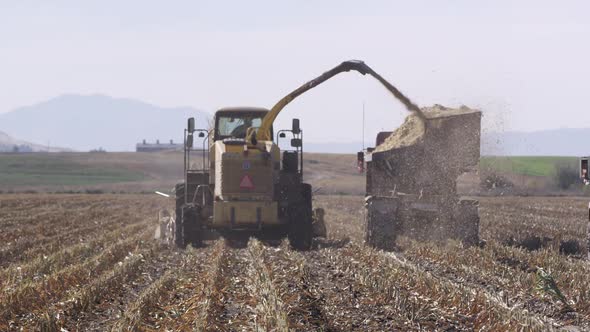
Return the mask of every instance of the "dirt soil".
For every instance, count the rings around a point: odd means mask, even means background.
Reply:
[[[561,255],[557,244],[564,239],[584,242],[588,201],[574,198],[484,198],[481,208],[481,231],[488,241],[484,247],[465,248],[454,242],[437,244],[401,239],[399,251],[390,253],[374,250],[362,244],[364,234],[362,200],[360,196],[317,196],[313,205],[325,208],[328,238],[315,240],[314,249],[303,253],[290,249],[287,242],[272,246],[252,238],[244,248],[230,247],[223,239],[207,242],[205,248],[181,250],[166,247],[153,239],[158,210],[169,205],[165,200],[149,195],[0,195],[0,288],[0,330],[97,331],[111,330],[168,331],[271,331],[332,331],[443,330],[448,331],[549,330],[555,328],[590,330],[590,266],[579,254]],[[536,250],[515,245],[530,236],[548,237],[547,244]],[[551,284],[541,277],[539,268],[550,275]],[[581,243],[580,253],[587,249]]]

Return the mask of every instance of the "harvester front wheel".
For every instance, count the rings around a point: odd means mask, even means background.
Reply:
[[[311,185],[307,184],[302,184],[301,189],[301,200],[291,205],[289,209],[289,229],[288,236],[291,247],[297,250],[308,250],[312,247],[313,229],[312,198],[312,194]]]

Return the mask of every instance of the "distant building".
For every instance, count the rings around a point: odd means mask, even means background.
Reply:
[[[183,144],[177,144],[170,140],[169,143],[162,143],[158,140],[154,143],[148,143],[145,139],[140,143],[136,143],[136,152],[148,152],[171,151],[183,151]]]
[[[97,149],[93,149],[88,152],[90,153],[105,153],[107,152],[104,148],[100,147]]]

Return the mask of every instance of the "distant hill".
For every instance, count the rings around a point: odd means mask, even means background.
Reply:
[[[483,136],[482,141],[482,155],[489,155],[533,156],[585,156],[590,155],[590,128],[585,129],[563,129],[547,130],[531,132],[514,132],[490,133]]]
[[[560,129],[529,132],[518,132],[486,133],[482,134],[481,155],[510,156],[586,156],[590,155],[590,128],[586,129]],[[355,153],[361,149],[362,143],[358,142],[319,143],[315,142],[304,142],[304,150],[309,152],[330,153]],[[374,141],[365,142],[365,147],[369,144],[374,144]]]
[[[210,116],[209,113],[186,107],[168,108],[160,107],[139,101],[130,99],[115,98],[102,95],[76,95],[70,94],[60,96],[42,103],[16,109],[7,113],[0,114],[0,130],[5,132],[9,135],[28,141],[43,143],[50,146],[61,146],[80,151],[87,151],[101,147],[109,151],[134,151],[136,143],[144,139],[151,141],[159,139],[162,143],[172,139],[178,142],[182,139],[182,134],[187,118],[192,116],[196,118],[198,127],[206,127]]]
[[[187,117],[196,116],[198,127],[207,127],[210,114],[190,107],[165,108],[130,99],[117,98],[101,95],[74,95],[70,94],[57,97],[48,101],[0,114],[0,130],[13,137],[17,137],[25,142],[36,142],[35,146],[40,150],[55,146],[70,148],[79,151],[88,151],[102,147],[108,151],[134,151],[136,143],[145,139],[153,143],[157,138],[163,143],[171,139],[180,142]],[[555,156],[573,156],[590,155],[590,129],[556,129],[532,132],[516,132],[484,133],[482,137],[482,155]],[[361,149],[362,142],[314,142],[304,141],[304,150],[309,152],[330,153],[355,153]],[[366,146],[374,142],[372,138],[367,138]]]
[[[16,146],[17,152],[48,152],[48,148],[50,152],[67,152],[72,150],[64,148],[56,147],[51,147],[45,146],[38,144],[32,143],[14,138],[5,133],[0,131],[0,152],[13,152]]]
[[[305,152],[324,153],[350,154],[354,154],[362,150],[362,142],[337,142],[339,143],[331,142],[322,143],[314,142],[304,142],[303,148]]]

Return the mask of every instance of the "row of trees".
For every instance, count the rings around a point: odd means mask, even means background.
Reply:
[[[554,172],[548,177],[547,190],[557,189],[560,190],[568,190],[572,189],[577,191],[583,189],[583,183],[580,177],[580,172],[576,164],[569,162],[564,161],[556,163]],[[501,190],[509,190],[512,188],[516,188],[523,189],[527,187],[527,184],[518,182],[518,177],[513,174],[505,173],[489,168],[481,170],[481,186],[488,190],[500,189]]]
[[[0,144],[0,152],[24,153],[33,152],[33,150],[31,146],[23,144],[19,145],[4,145]]]

